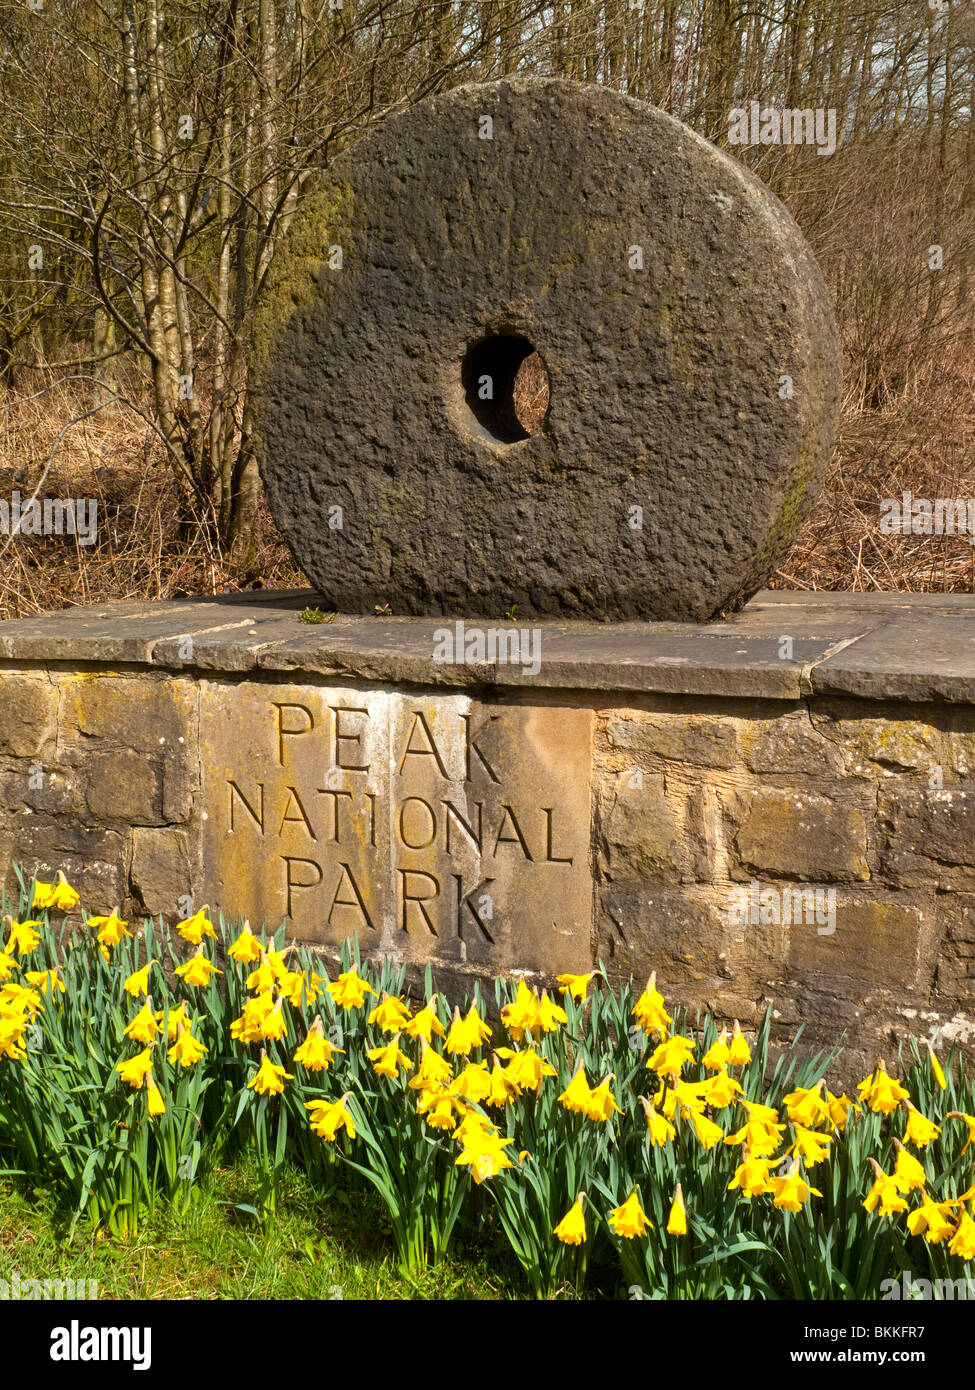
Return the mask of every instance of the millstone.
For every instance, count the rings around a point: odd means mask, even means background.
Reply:
[[[810,249],[786,209],[756,177],[682,124],[658,110],[600,87],[557,80],[512,78],[457,88],[393,116],[337,157],[305,202],[273,263],[255,337],[252,385],[259,456],[272,511],[299,564],[332,608],[355,613],[388,603],[394,613],[536,614],[700,621],[737,607],[767,580],[817,496],[834,440],[841,371],[838,337],[826,289]],[[548,383],[548,408],[531,433],[518,409],[518,370],[528,357]]]

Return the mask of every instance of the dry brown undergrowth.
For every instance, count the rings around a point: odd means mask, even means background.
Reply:
[[[77,605],[121,599],[158,599],[242,589],[306,587],[306,583],[262,503],[256,540],[256,560],[248,573],[240,573],[199,526],[179,527],[175,519],[174,492],[151,431],[138,416],[122,408],[113,416],[105,410],[66,429],[40,495],[98,500],[98,543],[84,548],[71,537],[0,539],[0,620]],[[845,406],[840,441],[822,496],[772,583],[775,588],[975,592],[975,549],[963,537],[887,536],[880,532],[880,502],[908,490],[916,497],[975,497],[975,396],[957,374],[936,393],[929,391],[882,411],[862,411],[850,402]],[[63,426],[91,405],[90,386],[68,381],[38,395],[29,390],[0,398],[0,499],[9,500],[15,489],[30,497]],[[525,394],[526,413],[544,414],[548,386],[533,380]]]

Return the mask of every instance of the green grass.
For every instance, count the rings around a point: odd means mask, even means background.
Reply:
[[[137,1237],[126,1241],[80,1225],[69,1243],[70,1212],[59,1206],[51,1193],[0,1180],[0,1275],[9,1280],[14,1270],[24,1279],[96,1280],[100,1299],[367,1300],[494,1300],[527,1296],[514,1269],[507,1272],[497,1250],[489,1250],[481,1238],[476,1250],[458,1242],[459,1255],[410,1280],[397,1272],[395,1246],[383,1206],[371,1193],[341,1190],[324,1200],[297,1169],[288,1172],[280,1214],[261,1232],[251,1217],[234,1210],[234,1203],[251,1201],[256,1177],[242,1160],[231,1168],[218,1169],[188,1213],[181,1217],[163,1211],[146,1220]]]

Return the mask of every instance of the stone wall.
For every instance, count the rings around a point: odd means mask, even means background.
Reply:
[[[890,1058],[904,1032],[943,1029],[945,1038],[965,1045],[975,1033],[975,708],[810,698],[798,701],[654,699],[599,710],[595,746],[599,953],[621,974],[655,968],[675,998],[754,1025],[771,1001],[781,1036],[806,1021],[806,1035],[829,1045],[846,1029],[865,1065],[879,1050]],[[786,925],[782,889],[808,890],[813,885],[834,916],[804,912],[799,923]],[[747,913],[735,910],[739,885],[748,891]]]
[[[975,671],[966,675],[964,634],[975,621],[972,605],[958,600],[955,657],[943,658],[917,635],[947,612],[879,606],[833,609],[767,594],[729,624],[705,628],[567,626],[544,630],[541,674],[431,664],[432,620],[375,625],[363,618],[310,629],[296,619],[305,596],[120,607],[0,625],[0,864],[11,887],[13,861],[45,878],[61,867],[90,911],[175,916],[201,904],[270,921],[333,951],[353,928],[370,951],[397,953],[417,974],[429,959],[446,978],[520,970],[540,980],[602,960],[613,978],[656,972],[668,998],[755,1026],[771,1002],[780,1041],[805,1022],[807,1040],[829,1047],[846,1031],[849,1075],[895,1049],[909,1031],[975,1048]],[[881,628],[891,671],[876,671]],[[775,663],[787,634],[794,656]],[[860,676],[852,653],[865,643]],[[896,697],[873,694],[882,681]]]

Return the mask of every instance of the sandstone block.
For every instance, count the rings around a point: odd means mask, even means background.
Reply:
[[[47,743],[55,734],[57,707],[57,691],[53,681],[45,675],[22,674],[0,671],[0,755],[21,758],[33,758],[39,756]]]
[[[733,877],[742,878],[764,873],[779,877],[826,882],[870,879],[867,857],[867,823],[862,810],[817,793],[787,789],[761,788],[741,793],[733,801],[733,814],[737,819],[735,842],[738,865]]]

